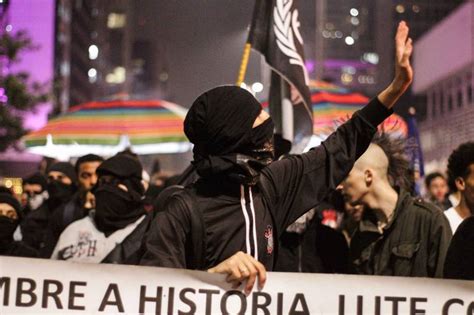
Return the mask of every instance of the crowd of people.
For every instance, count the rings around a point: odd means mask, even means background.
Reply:
[[[454,150],[448,160],[447,178],[440,172],[427,175],[425,179],[427,194],[424,198],[415,195],[413,173],[404,152],[404,141],[377,132],[377,126],[393,113],[392,108],[411,83],[413,75],[410,60],[412,45],[406,24],[401,22],[396,34],[395,75],[391,84],[342,125],[319,146],[301,155],[274,156],[273,121],[252,94],[237,86],[221,86],[207,91],[195,100],[185,119],[184,131],[193,145],[194,159],[189,169],[174,177],[147,176],[138,157],[128,150],[107,159],[91,154],[78,158],[74,165],[68,162],[53,162],[43,173],[38,172],[23,180],[23,195],[19,202],[7,188],[0,193],[0,255],[46,258],[88,263],[112,263],[206,270],[212,273],[222,273],[237,287],[244,283],[246,292],[250,292],[256,283],[263,288],[267,271],[306,272],[469,279],[474,279],[474,219],[470,216],[474,210],[474,142],[465,143]],[[329,209],[337,209],[343,217],[330,227],[322,220]]]

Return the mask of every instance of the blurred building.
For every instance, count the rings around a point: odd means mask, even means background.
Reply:
[[[403,20],[407,21],[410,27],[410,36],[414,39],[418,38],[459,5],[463,0],[379,0],[375,1],[367,0],[316,0],[316,23],[319,27],[319,31],[315,38],[310,44],[316,43],[315,51],[311,55],[324,60],[324,67],[320,74],[320,78],[374,96],[390,82],[393,76],[394,42],[393,38],[399,21]],[[412,97],[409,102],[417,102]],[[318,23],[318,19],[323,21]]]
[[[100,1],[96,0],[57,0],[56,73],[56,91],[59,111],[63,112],[73,105],[92,100],[122,97],[156,97],[162,96],[164,89],[162,83],[167,81],[165,68],[166,60],[161,52],[163,50],[156,39],[157,20],[156,15],[156,1],[144,0],[131,1],[123,0]]]
[[[415,42],[414,61],[415,80],[413,86],[413,90],[416,94],[425,96],[427,101],[427,112],[426,119],[420,123],[421,142],[428,168],[434,168],[443,169],[447,158],[450,154],[459,144],[474,139],[474,100],[473,96],[474,80],[474,2],[466,2],[448,17],[440,22],[431,30]]]

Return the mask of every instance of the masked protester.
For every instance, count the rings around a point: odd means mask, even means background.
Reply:
[[[49,226],[54,210],[63,204],[71,200],[77,189],[77,177],[73,167],[70,163],[64,162],[57,162],[49,167],[47,174],[47,190],[49,197],[36,211],[29,213],[21,224],[21,232],[23,236],[23,241],[40,252],[46,247],[46,237]]]
[[[96,171],[104,159],[101,157],[93,154],[89,154],[79,158],[76,162],[75,167],[75,173],[78,179],[78,191],[65,203],[55,209],[51,218],[46,236],[44,249],[42,249],[40,253],[42,257],[50,257],[59,237],[66,227],[73,222],[83,218],[86,216],[91,208],[90,204],[95,203],[94,201],[87,198],[92,188],[97,182],[97,176]]]
[[[40,173],[36,173],[24,179],[23,180],[23,187],[22,199],[23,212],[26,216],[29,212],[37,210],[48,198],[47,185],[47,181],[45,176]]]
[[[13,235],[22,217],[21,207],[20,204],[15,197],[8,193],[0,193],[0,256],[7,256],[30,257],[37,257],[37,251],[22,242],[14,241]]]
[[[93,263],[111,263],[136,264],[141,256],[142,241],[150,223],[150,219],[143,208],[144,187],[142,183],[142,167],[139,161],[123,154],[118,154],[102,163],[97,169],[98,181],[92,191],[95,196],[95,211],[91,211],[88,216],[69,225],[62,233],[51,257],[53,259]]]
[[[245,292],[250,293],[258,275],[260,288],[265,283],[266,269],[273,270],[278,239],[288,226],[310,209],[316,207],[337,184],[348,174],[357,158],[365,151],[380,123],[393,112],[391,108],[408,87],[412,79],[412,71],[409,61],[412,49],[411,41],[408,37],[408,27],[402,21],[397,32],[395,77],[392,83],[365,107],[356,113],[321,145],[307,153],[272,163],[273,122],[258,102],[248,91],[235,86],[224,86],[215,88],[198,97],[191,107],[184,122],[185,133],[194,146],[194,165],[201,178],[194,184],[171,196],[164,209],[157,213],[146,242],[146,252],[141,264],[168,267],[198,269],[227,275],[227,280],[237,286],[246,281]]]

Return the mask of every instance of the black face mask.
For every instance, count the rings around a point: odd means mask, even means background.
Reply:
[[[274,124],[271,118],[268,118],[265,122],[253,129],[251,134],[252,142],[251,148],[244,152],[251,157],[262,163],[263,166],[266,166],[273,162],[275,156],[275,152],[273,140],[273,136]]]
[[[4,250],[5,246],[8,246],[13,240],[13,235],[18,225],[18,220],[15,220],[4,216],[0,216],[0,251]]]
[[[68,185],[58,181],[53,181],[48,184],[47,189],[49,194],[48,205],[51,210],[53,210],[63,203],[64,203],[70,200],[74,192],[74,189],[72,185]]]
[[[93,190],[96,199],[95,222],[99,230],[107,234],[113,233],[115,231],[121,229],[134,222],[145,212],[141,206],[141,202],[132,197],[130,193],[123,190],[112,184],[102,184]]]

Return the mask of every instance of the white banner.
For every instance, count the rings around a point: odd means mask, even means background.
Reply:
[[[120,313],[133,314],[234,314],[269,315],[334,314],[338,315],[353,314],[361,315],[411,314],[474,314],[474,281],[457,281],[414,278],[284,273],[269,273],[266,287],[261,291],[256,290],[247,296],[238,290],[233,290],[225,283],[223,275],[212,275],[205,272],[147,267],[81,264],[47,260],[0,257],[0,314],[116,314]]]

